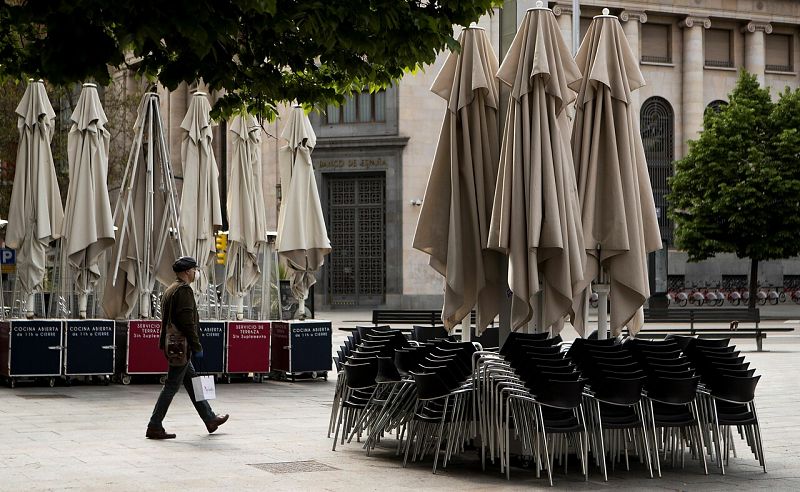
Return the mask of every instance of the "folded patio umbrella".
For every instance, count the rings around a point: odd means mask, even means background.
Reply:
[[[105,127],[107,119],[100,102],[95,84],[84,84],[71,119],[73,123],[68,138],[69,183],[63,231],[63,251],[70,266],[79,300],[79,315],[85,318],[87,297],[100,277],[99,263],[103,253],[114,244],[113,219],[107,185],[109,141],[110,136]]]
[[[17,251],[17,276],[24,297],[28,316],[33,316],[33,294],[41,291],[46,268],[46,253],[48,244],[61,236],[64,215],[50,145],[53,134],[55,113],[47,96],[43,81],[30,81],[16,110],[18,118],[17,125],[20,138],[17,155],[14,182],[11,195],[7,230],[5,237],[6,246]]]
[[[518,329],[530,321],[537,307],[535,297],[542,289],[544,296],[543,309],[536,318],[542,331],[552,326],[555,331],[560,330],[563,318],[568,314],[574,296],[584,285],[585,256],[576,183],[569,144],[569,124],[565,108],[574,100],[575,94],[567,85],[580,79],[580,74],[561,35],[554,15],[548,8],[535,8],[528,11],[498,72],[498,78],[511,87],[488,245],[507,254],[509,258],[508,281],[513,294],[511,316],[513,329]]]
[[[299,313],[303,312],[302,306],[308,294],[308,289],[316,282],[315,273],[324,265],[324,256],[330,253],[331,249],[323,216],[311,158],[311,153],[316,143],[316,137],[308,117],[300,106],[295,106],[290,112],[286,126],[281,135],[289,143],[279,150],[279,161],[282,196],[277,235],[277,252],[285,259],[293,273],[291,279],[291,288],[294,296],[300,303]]]
[[[647,253],[661,248],[660,234],[644,151],[638,127],[638,114],[631,102],[631,92],[645,85],[637,60],[631,51],[621,25],[615,16],[601,15],[594,18],[576,56],[576,61],[583,74],[583,78],[570,84],[578,93],[572,143],[581,207],[583,230],[588,255],[587,272],[589,279],[597,278],[601,269],[608,273],[610,285],[611,318],[610,327],[613,335],[618,335],[625,324],[634,335],[643,325],[642,305],[649,296]],[[581,333],[585,331],[584,296],[577,297],[574,307],[576,329]]]
[[[260,274],[258,256],[267,238],[266,216],[262,186],[261,135],[261,127],[252,115],[237,115],[230,124],[233,153],[230,165],[231,170],[227,200],[228,224],[229,222],[226,280],[226,287],[229,293],[237,298],[240,314],[244,297],[257,281]]]
[[[128,317],[138,303],[140,316],[147,318],[154,315],[152,297],[156,281],[168,286],[176,277],[171,267],[176,258],[183,255],[177,216],[177,201],[172,170],[165,140],[158,94],[149,92],[144,94],[140,103],[134,128],[134,138],[114,214],[117,239],[112,251],[109,272],[103,296],[102,307],[106,316],[116,319]]]
[[[221,206],[218,181],[219,173],[212,146],[212,123],[210,117],[211,107],[205,93],[197,92],[192,96],[187,113],[181,124],[183,132],[181,151],[183,182],[179,213],[179,222],[181,237],[186,254],[197,259],[199,267],[197,279],[196,294],[203,295],[207,293],[210,269],[213,267],[216,251],[214,236],[216,230],[222,226]]]
[[[495,76],[498,62],[485,31],[480,28],[467,28],[460,35],[461,52],[450,54],[430,90],[447,101],[447,107],[412,247],[430,255],[429,265],[445,278],[444,300],[442,320],[446,329],[453,330],[477,306],[476,332],[480,334],[499,312],[504,287],[500,270],[501,255],[487,248],[490,217],[499,156],[498,88]]]

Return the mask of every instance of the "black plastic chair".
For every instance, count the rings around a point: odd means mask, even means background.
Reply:
[[[687,441],[683,439],[684,434],[679,433],[674,435],[667,430],[678,429],[684,429],[689,436],[688,444],[694,451],[695,456],[701,456],[705,473],[708,474],[707,464],[705,455],[702,424],[696,399],[699,377],[681,379],[668,377],[652,377],[648,380],[647,389],[647,396],[653,435],[655,461],[659,477],[661,476],[661,468],[658,443],[658,428],[665,429],[663,441],[665,458],[671,445],[677,446],[680,442],[680,452]],[[673,461],[677,454],[678,449],[672,448]],[[684,454],[680,453],[682,463]]]
[[[745,377],[745,378],[726,375],[718,375],[710,386],[708,392],[711,404],[711,422],[714,436],[715,446],[719,466],[723,475],[731,446],[732,433],[730,429],[735,426],[741,428],[749,446],[766,474],[766,470],[760,427],[754,400],[756,387],[761,376]]]

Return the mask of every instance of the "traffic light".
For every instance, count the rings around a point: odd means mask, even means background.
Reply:
[[[215,238],[216,254],[216,263],[220,265],[224,265],[226,260],[226,256],[228,244],[228,231],[221,231],[216,234]]]

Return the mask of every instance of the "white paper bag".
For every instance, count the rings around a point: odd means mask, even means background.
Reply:
[[[210,375],[204,375],[192,378],[192,383],[195,397],[195,401],[199,401],[212,400],[216,398],[216,393],[215,388],[214,377]]]

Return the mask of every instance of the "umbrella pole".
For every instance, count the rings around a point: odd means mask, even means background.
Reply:
[[[595,285],[595,290],[598,294],[598,318],[597,325],[598,339],[608,339],[608,295],[610,288],[609,284],[604,283]]]

